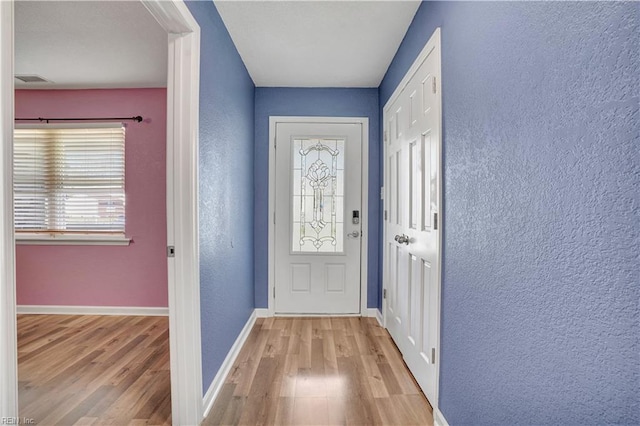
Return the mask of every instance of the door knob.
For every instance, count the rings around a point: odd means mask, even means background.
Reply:
[[[397,242],[400,244],[406,244],[408,245],[410,241],[410,239],[407,235],[403,234],[401,235],[396,235],[394,239]]]
[[[348,234],[347,235],[348,238],[354,238],[354,239],[359,237],[360,235],[359,231],[354,231]]]

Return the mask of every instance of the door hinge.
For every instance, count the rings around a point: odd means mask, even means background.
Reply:
[[[274,210],[273,217],[273,224],[277,223],[276,222],[276,214]]]
[[[388,132],[386,129],[384,132],[384,142],[387,142],[388,140]]]
[[[383,289],[383,299],[386,299],[387,297],[387,289]]]
[[[386,210],[384,210],[384,219],[385,221],[388,220],[388,211]]]
[[[277,147],[277,139],[274,138],[274,149],[278,148]]]
[[[433,229],[436,230],[438,229],[438,213],[434,213],[434,224]]]
[[[435,356],[436,356],[435,352],[435,348],[432,348],[431,358],[432,364],[435,364]]]
[[[171,258],[175,257],[175,247],[173,246],[167,246],[167,257]]]
[[[276,297],[276,289],[274,286],[273,295],[274,300]]]
[[[434,76],[432,80],[432,90],[434,94],[436,93],[437,89],[436,77]]]

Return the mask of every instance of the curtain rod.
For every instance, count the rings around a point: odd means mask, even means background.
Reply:
[[[45,121],[48,123],[51,121],[124,121],[129,120],[139,122],[143,121],[143,116],[135,116],[133,117],[126,117],[104,118],[41,118],[43,117],[35,118],[15,118],[15,121],[38,121],[42,122]]]

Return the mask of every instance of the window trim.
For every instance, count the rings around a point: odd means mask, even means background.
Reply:
[[[111,234],[89,233],[76,234],[70,233],[45,233],[23,232],[14,232],[15,236],[16,245],[104,245],[127,246],[131,243],[131,239],[126,237],[125,234]]]

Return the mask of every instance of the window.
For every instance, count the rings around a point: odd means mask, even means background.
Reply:
[[[292,252],[332,252],[339,253],[343,252],[344,206],[344,139],[293,139],[293,194],[292,203],[293,207],[292,216]]]
[[[53,125],[21,126],[14,131],[14,220],[17,239],[33,238],[58,239],[89,236],[124,237],[125,223],[125,156],[124,152],[125,130],[122,124],[103,123],[91,125]]]

